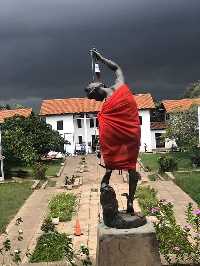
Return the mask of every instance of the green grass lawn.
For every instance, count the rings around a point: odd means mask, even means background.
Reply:
[[[145,154],[141,154],[140,153],[139,158],[141,158],[141,161],[145,167],[149,167],[151,171],[152,170],[157,170],[158,172],[159,167],[156,159],[162,155],[171,156],[177,159],[178,161],[178,168],[179,170],[184,169],[191,169],[192,167],[191,159],[190,158],[187,152],[170,152],[168,153],[158,153],[152,154],[154,153]]]
[[[181,189],[191,197],[196,203],[200,205],[200,172],[174,172],[173,174],[175,177],[174,183],[178,185]]]
[[[34,191],[30,188],[34,182],[30,181],[24,181],[22,182],[16,182],[0,183],[0,212],[1,216],[0,221],[0,232],[4,231],[9,223],[17,213],[18,212],[20,208],[26,200],[32,193]]]
[[[41,162],[45,164],[49,167],[46,172],[46,176],[56,176],[56,173],[59,172],[59,171],[61,167],[61,163],[64,161],[61,159],[56,159],[52,160],[45,160]],[[28,171],[30,176],[33,176],[33,170],[31,166],[16,166],[12,168],[12,171],[16,171],[20,168],[21,170]]]

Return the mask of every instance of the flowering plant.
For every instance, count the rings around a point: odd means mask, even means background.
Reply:
[[[167,202],[162,199],[158,202],[158,205],[152,208],[152,215],[157,218],[151,220],[155,228],[158,242],[160,251],[171,266],[171,259],[169,254],[176,254],[176,260],[177,264],[180,260],[187,261],[191,260],[195,263],[200,263],[200,209],[194,210],[192,202],[188,204],[186,214],[186,223],[183,229],[180,225],[177,224],[175,216],[173,210],[173,202]]]

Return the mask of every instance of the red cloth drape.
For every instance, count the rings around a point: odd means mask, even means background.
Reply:
[[[124,84],[116,90],[104,104],[101,110],[98,115],[99,125],[99,137],[101,150],[103,157],[105,165],[108,169],[136,169],[137,156],[139,151],[140,141],[140,123],[137,106],[133,96],[127,86]]]

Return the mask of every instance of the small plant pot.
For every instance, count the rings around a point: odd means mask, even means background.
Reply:
[[[72,190],[72,184],[70,185],[68,184],[66,185],[68,190]]]
[[[52,224],[57,225],[59,224],[59,217],[52,217]]]

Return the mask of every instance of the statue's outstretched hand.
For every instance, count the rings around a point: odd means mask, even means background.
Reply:
[[[95,56],[99,61],[102,57],[101,55],[95,47],[93,47],[90,51],[94,57]]]

